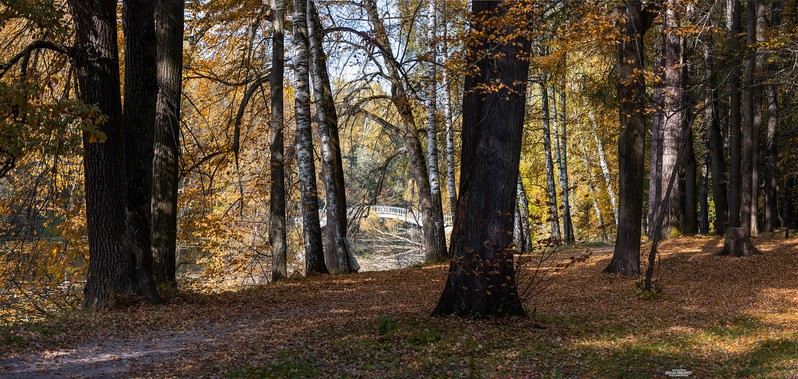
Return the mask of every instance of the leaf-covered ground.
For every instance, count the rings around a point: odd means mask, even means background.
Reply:
[[[566,269],[546,291],[526,304],[533,318],[478,321],[429,317],[445,278],[446,266],[439,266],[292,281],[236,293],[213,295],[182,295],[163,307],[140,306],[120,311],[76,315],[42,323],[13,326],[0,330],[0,376],[31,377],[49,376],[216,377],[666,377],[680,368],[699,378],[765,377],[798,378],[798,240],[767,236],[754,241],[765,254],[743,259],[713,256],[723,243],[719,238],[695,237],[665,241],[657,274],[663,292],[660,300],[644,301],[637,298],[636,280],[624,280],[601,272],[610,258],[606,249]]]

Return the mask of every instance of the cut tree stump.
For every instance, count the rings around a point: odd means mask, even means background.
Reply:
[[[716,254],[719,255],[727,255],[737,257],[749,256],[762,253],[754,247],[750,235],[742,228],[730,227],[726,229],[726,235],[723,250]]]

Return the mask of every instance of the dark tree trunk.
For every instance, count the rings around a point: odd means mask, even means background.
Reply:
[[[547,178],[547,189],[549,208],[550,230],[551,238],[557,240],[561,239],[557,201],[557,192],[555,182],[554,163],[553,163],[551,143],[549,99],[547,83],[545,74],[543,74],[541,83],[542,105],[543,129],[543,143],[545,158],[545,162]]]
[[[705,68],[704,89],[705,97],[704,120],[708,141],[708,149],[710,156],[713,195],[715,212],[715,220],[714,227],[716,235],[723,235],[728,224],[728,206],[726,172],[723,138],[721,131],[718,107],[717,82],[717,77],[714,64],[715,60],[714,45],[710,35],[706,40],[704,46],[704,60]]]
[[[765,216],[763,228],[765,232],[770,232],[779,227],[779,221],[777,203],[777,187],[778,175],[777,164],[778,160],[777,137],[777,131],[779,120],[778,90],[775,85],[768,85],[768,117],[766,155],[765,205]]]
[[[284,0],[271,0],[271,7],[273,11],[272,58],[272,70],[270,76],[271,105],[270,154],[270,239],[272,258],[272,280],[276,281],[287,277],[286,196],[285,183],[284,122],[284,23],[285,5]]]
[[[116,1],[106,0],[70,0],[70,4],[75,30],[75,61],[79,90],[79,99],[87,104],[96,104],[108,118],[106,122],[97,126],[99,131],[105,134],[106,139],[104,143],[94,142],[97,136],[85,131],[83,137],[86,202],[86,222],[89,250],[89,264],[83,306],[92,309],[107,307],[114,296],[134,295],[134,286],[131,275],[133,267],[130,247],[126,234],[126,222],[125,145],[123,127],[117,42]]]
[[[763,63],[754,47],[756,43],[764,41],[764,6],[760,0],[747,0],[747,31],[748,53],[745,70],[744,115],[743,135],[742,190],[741,226],[752,236],[758,236],[758,224],[757,220],[758,208],[758,164],[759,132],[761,127],[762,117],[761,113],[762,91],[757,84],[757,78],[762,71]]]
[[[469,47],[468,61],[478,66],[479,72],[466,77],[463,105],[463,130],[460,192],[452,237],[452,260],[445,288],[433,313],[437,315],[454,314],[465,317],[488,317],[524,314],[516,283],[513,253],[511,249],[513,221],[521,149],[528,62],[518,58],[527,54],[528,43],[517,39],[503,43],[488,39],[492,35],[510,31],[503,28],[495,31],[486,29],[486,24],[478,22],[474,25],[478,38],[478,45]],[[499,15],[504,12],[504,2],[473,1],[472,13]],[[485,94],[477,90],[481,86],[499,80],[506,88]]]
[[[157,0],[155,13],[157,48],[157,78],[159,90],[157,101],[154,141],[152,204],[152,239],[155,264],[155,280],[160,283],[176,284],[176,266],[178,169],[180,149],[180,115],[182,71],[184,14],[185,0]]]
[[[726,23],[729,39],[729,80],[729,155],[728,192],[728,227],[739,227],[741,219],[740,209],[741,203],[741,187],[742,183],[741,172],[742,159],[741,124],[741,111],[742,107],[740,85],[740,72],[739,68],[740,62],[737,57],[740,47],[739,35],[740,29],[740,0],[726,0]]]
[[[123,23],[125,50],[125,72],[123,124],[125,139],[127,210],[127,225],[134,267],[133,277],[136,291],[150,302],[161,303],[153,277],[153,252],[151,240],[151,195],[152,191],[154,127],[158,89],[157,82],[156,49],[156,39],[154,17],[154,0],[124,0],[123,5]]]
[[[295,91],[296,150],[301,189],[301,206],[303,222],[304,248],[305,257],[306,275],[323,274],[329,273],[325,263],[319,215],[319,204],[314,157],[313,138],[311,126],[309,69],[309,44],[307,22],[307,0],[293,0],[294,9],[293,24]]]
[[[326,237],[328,249],[325,253],[325,260],[328,270],[332,272],[355,272],[360,269],[349,249],[349,243],[347,239],[347,208],[343,168],[338,131],[338,119],[326,64],[327,58],[322,46],[323,40],[322,25],[313,0],[308,0],[308,21],[313,85],[319,126],[321,137],[322,164],[326,190],[326,208],[327,214]]]
[[[682,223],[681,227],[685,235],[695,235],[698,231],[698,216],[697,212],[698,204],[697,193],[698,195],[697,182],[697,163],[694,150],[694,139],[691,127],[688,125],[685,129],[688,133],[685,139],[683,157],[684,163],[684,206]],[[687,119],[682,122],[690,123]],[[686,114],[685,118],[689,118]]]
[[[705,235],[709,233],[709,159],[709,155],[708,153],[704,155],[701,167],[701,184],[699,198],[699,233]]]
[[[622,10],[626,20],[622,26],[623,41],[618,45],[616,68],[618,79],[617,89],[619,101],[619,112],[621,127],[618,155],[619,159],[619,219],[615,248],[612,259],[605,271],[621,274],[625,276],[636,276],[640,274],[640,253],[644,173],[646,118],[647,101],[645,79],[643,72],[643,60],[644,52],[643,39],[645,32],[650,26],[651,14],[643,10],[639,0],[628,0]]]
[[[426,254],[426,261],[431,262],[440,262],[447,258],[445,233],[442,206],[439,196],[432,196],[428,171],[425,154],[422,148],[411,102],[407,94],[398,63],[393,55],[387,31],[378,13],[378,9],[374,0],[366,0],[364,4],[371,24],[376,42],[381,46],[380,50],[383,56],[391,88],[391,101],[397,109],[401,120],[401,126],[398,131],[408,153],[412,168],[413,177],[419,188],[419,200],[422,216]]]
[[[659,35],[653,61],[655,74],[657,78],[653,86],[653,103],[650,148],[649,181],[647,219],[647,233],[649,237],[653,237],[658,206],[662,200],[663,166],[663,135],[665,118],[663,113],[665,92],[666,42],[666,33],[661,29],[657,34]],[[664,29],[664,24],[659,28]]]

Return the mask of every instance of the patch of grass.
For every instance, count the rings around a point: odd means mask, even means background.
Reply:
[[[722,325],[708,329],[708,331],[711,335],[728,339],[735,339],[757,331],[762,328],[756,319],[741,317],[740,318],[736,318],[727,322]]]
[[[798,375],[798,335],[792,335],[791,338],[773,339],[766,340],[758,345],[753,350],[741,357],[743,368],[737,371],[736,376],[743,377],[794,377],[790,375]]]
[[[225,377],[232,378],[307,378],[318,377],[322,375],[322,371],[307,357],[299,357],[294,352],[286,351],[277,352],[273,363],[265,365],[250,367],[228,371]]]
[[[381,316],[377,318],[378,328],[378,334],[381,336],[385,336],[396,330],[398,326],[396,321],[392,315],[384,315],[386,316]]]

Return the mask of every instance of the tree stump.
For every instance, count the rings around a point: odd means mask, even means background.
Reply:
[[[737,257],[750,256],[756,254],[761,254],[761,252],[753,246],[750,236],[743,228],[729,227],[726,230],[726,235],[723,250],[716,255],[727,255]]]

